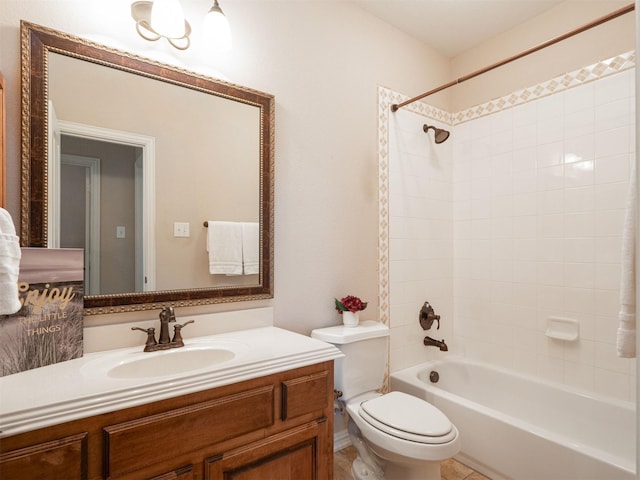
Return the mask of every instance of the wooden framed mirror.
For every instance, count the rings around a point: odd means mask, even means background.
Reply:
[[[153,309],[166,305],[185,306],[273,298],[274,176],[274,144],[275,100],[272,95],[160,63],[24,21],[21,25],[22,71],[22,122],[21,241],[24,246],[50,248],[86,246],[85,267],[94,273],[85,273],[85,315]],[[211,273],[207,222],[256,225],[255,267],[232,274]],[[89,193],[70,194],[66,184],[73,174],[63,173],[68,165],[79,168]],[[121,161],[127,180],[118,170]],[[67,239],[76,228],[75,240]]]

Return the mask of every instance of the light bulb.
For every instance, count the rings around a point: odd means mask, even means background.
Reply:
[[[185,22],[183,10],[179,0],[154,0],[151,11],[151,26],[154,31],[163,36],[168,38],[179,39],[185,36]]]
[[[203,24],[203,31],[202,38],[204,44],[212,48],[216,51],[224,53],[229,51],[232,45],[231,34],[229,22],[216,1],[205,17]]]

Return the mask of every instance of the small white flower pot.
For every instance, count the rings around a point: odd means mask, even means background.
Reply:
[[[358,325],[359,323],[359,312],[355,312],[355,313],[348,311],[344,311],[342,312],[342,316],[343,324],[347,327],[354,327]]]

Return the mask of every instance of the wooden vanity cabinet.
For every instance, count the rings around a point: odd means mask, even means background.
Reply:
[[[31,478],[35,479],[56,478],[66,478],[71,479],[86,478],[86,432],[46,442],[39,443],[2,454],[0,458],[0,478],[5,479]],[[1,439],[0,445],[4,443]]]
[[[7,480],[45,478],[52,480],[92,479],[217,480],[318,480],[331,479],[333,474],[333,362],[329,361],[263,377],[70,422],[0,439],[0,479]]]

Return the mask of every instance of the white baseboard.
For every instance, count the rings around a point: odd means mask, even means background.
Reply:
[[[351,442],[347,431],[346,429],[334,433],[334,452],[341,450],[351,445]]]

